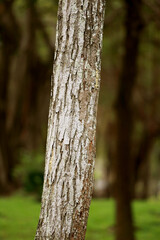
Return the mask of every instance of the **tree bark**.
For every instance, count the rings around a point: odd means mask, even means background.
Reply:
[[[125,0],[126,11],[125,24],[125,29],[126,33],[125,40],[125,51],[123,60],[122,65],[122,70],[120,78],[120,81],[116,103],[117,135],[116,145],[117,151],[116,149],[115,174],[116,178],[115,183],[116,214],[116,240],[133,240],[134,238],[133,224],[131,204],[133,189],[133,177],[134,165],[132,155],[132,144],[133,122],[132,97],[137,75],[137,61],[139,50],[140,36],[143,24],[141,16],[141,7],[142,3],[141,0]]]
[[[56,43],[52,81],[47,143],[45,171],[41,211],[35,239],[84,239],[86,230],[87,221],[93,186],[93,175],[95,155],[95,143],[96,121],[97,107],[100,79],[100,75],[101,63],[100,56],[102,41],[102,35],[104,18],[105,0],[78,0],[60,0],[59,4]]]

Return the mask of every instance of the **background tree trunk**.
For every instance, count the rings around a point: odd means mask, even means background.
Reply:
[[[133,174],[134,164],[132,156],[132,143],[133,121],[133,107],[132,102],[133,90],[135,85],[137,73],[137,61],[139,49],[140,36],[143,24],[141,16],[141,7],[142,3],[138,0],[126,0],[125,3],[126,9],[127,11],[125,19],[125,29],[126,33],[125,42],[125,51],[122,65],[122,69],[118,93],[116,101],[116,108],[117,130],[117,153],[115,164],[115,174],[116,178],[115,183],[116,214],[116,240],[134,240],[133,222],[132,215],[131,204],[133,189]]]
[[[12,147],[12,143],[10,135],[8,131],[6,121],[7,123],[7,103],[9,80],[11,72],[10,66],[12,58],[16,51],[18,46],[19,40],[20,35],[18,25],[13,13],[13,5],[12,7],[14,1],[3,1],[0,5],[0,32],[1,38],[0,61],[0,161],[1,171],[0,176],[1,174],[0,181],[0,194],[5,194],[11,191],[13,178],[11,173],[15,160]]]
[[[100,79],[100,74],[101,64],[100,57],[105,6],[104,0],[88,0],[82,1],[72,0],[70,1],[60,0],[59,4],[57,30],[56,45],[51,92],[47,143],[45,172],[41,212],[36,235],[36,239],[48,237],[52,239],[84,239],[86,230],[87,221],[93,186],[93,174],[95,155],[95,143],[96,121],[97,107]]]
[[[20,156],[24,149],[31,151],[37,151],[44,139],[41,135],[42,129],[46,124],[47,108],[48,104],[46,90],[44,89],[49,88],[49,82],[46,81],[47,76],[51,75],[52,69],[52,64],[48,64],[48,60],[45,61],[40,57],[38,48],[36,48],[37,44],[37,30],[41,34],[50,55],[52,54],[49,35],[46,30],[40,13],[38,11],[38,5],[36,1],[27,0],[25,3],[26,8],[24,16],[20,24],[15,8],[16,1],[12,0],[8,1],[0,1],[0,36],[1,40],[0,47],[0,130],[0,163],[1,167],[0,174],[0,194],[7,194],[21,185],[21,180],[15,178],[14,171],[18,163],[22,162],[22,156]],[[40,99],[38,98],[45,96],[43,103],[43,109],[39,106]],[[37,125],[36,119],[40,119]]]

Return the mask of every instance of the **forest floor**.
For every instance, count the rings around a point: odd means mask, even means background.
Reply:
[[[27,196],[21,194],[17,194],[10,197],[4,198],[0,198],[0,240],[29,240],[34,239],[35,232],[38,220],[40,208],[40,202],[35,201],[33,197]],[[91,205],[88,224],[87,231],[86,240],[114,240],[114,203],[112,200],[100,199],[93,199]],[[151,199],[147,201],[136,201],[134,204],[135,225],[137,240],[158,240],[160,236],[160,201]]]

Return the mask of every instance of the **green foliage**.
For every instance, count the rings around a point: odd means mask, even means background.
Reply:
[[[27,192],[36,193],[39,200],[41,199],[42,190],[43,182],[43,172],[41,171],[34,170],[29,172],[27,177],[24,183],[24,188]]]
[[[32,198],[28,196],[17,195],[7,198],[0,198],[0,207],[0,239],[7,240],[29,240],[34,238],[40,210],[40,203],[37,202]],[[86,238],[86,240],[114,240],[114,202],[111,200],[97,200],[93,199],[91,205],[88,224]],[[154,199],[146,201],[137,201],[134,203],[135,223],[137,240],[159,240],[160,230],[159,226],[160,224],[160,202]]]
[[[44,158],[43,154],[38,153],[34,154],[28,153],[23,153],[21,156],[21,160],[20,164],[16,167],[14,172],[14,176],[22,185],[25,191],[35,194],[39,201],[41,198],[43,184],[43,180],[44,164]]]

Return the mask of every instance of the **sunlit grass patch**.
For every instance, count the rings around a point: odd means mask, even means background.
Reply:
[[[5,198],[0,198],[0,240],[29,240],[34,239],[34,237],[38,221],[40,209],[40,203],[34,200],[34,198],[20,194],[11,197]],[[99,199],[93,199],[91,205],[88,223],[87,229],[86,240],[114,240],[114,204],[113,200]],[[134,204],[134,209],[136,232],[137,240],[158,240],[160,236],[160,201],[154,200],[150,200],[146,201],[136,201]]]

